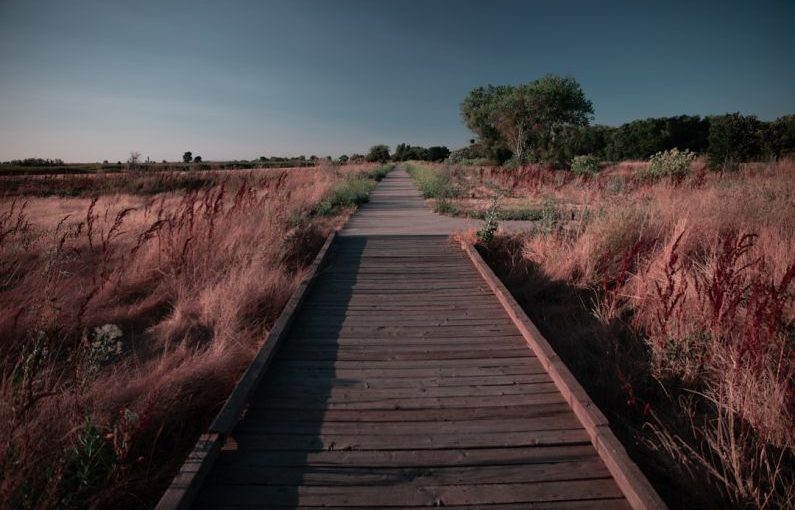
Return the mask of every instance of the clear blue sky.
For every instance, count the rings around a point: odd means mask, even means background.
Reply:
[[[526,82],[547,73],[573,74],[595,105],[595,122],[614,125],[641,117],[681,114],[711,114],[739,111],[768,120],[795,110],[795,1],[648,2],[644,1],[390,1],[386,0],[248,1],[122,1],[104,0],[24,1],[0,0],[0,160],[33,156],[58,157],[68,161],[124,160],[134,150],[154,159],[178,160],[186,149],[209,159],[246,159],[264,155],[333,155],[364,151],[374,143],[463,146],[471,136],[459,120],[458,105],[470,89],[479,85]]]

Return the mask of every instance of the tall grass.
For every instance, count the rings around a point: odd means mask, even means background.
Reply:
[[[377,182],[382,180],[386,175],[394,169],[396,165],[391,163],[383,164],[375,168],[368,173],[369,177]]]
[[[349,176],[369,172],[373,166],[350,166],[341,169],[267,170],[240,180],[224,180],[205,188],[142,197],[107,195],[89,199],[7,198],[0,203],[0,451],[0,500],[10,507],[37,508],[138,507],[154,502],[253,356],[326,235],[344,216],[321,217],[313,213],[317,204]]]
[[[582,382],[613,418],[626,440],[637,445],[633,452],[673,506],[787,508],[795,506],[795,269],[795,201],[795,167],[791,161],[752,166],[734,174],[694,175],[679,182],[635,183],[619,190],[605,188],[600,179],[574,180],[562,186],[546,182],[525,189],[544,194],[581,198],[576,216],[560,215],[557,227],[515,237],[497,236],[485,252]]]
[[[370,194],[377,182],[381,180],[395,167],[391,164],[376,167],[366,172],[354,174],[348,174],[337,182],[315,208],[315,212],[321,215],[326,216],[333,214],[341,208],[355,207],[367,202]]]
[[[445,168],[437,168],[429,166],[412,164],[406,164],[406,171],[413,177],[424,197],[434,199],[441,201],[452,198],[456,196],[456,191],[452,184],[452,181],[449,169]]]

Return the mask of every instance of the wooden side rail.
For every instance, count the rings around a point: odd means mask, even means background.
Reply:
[[[255,358],[243,374],[206,433],[201,436],[176,476],[156,506],[156,510],[181,510],[189,508],[214,462],[224,441],[244,412],[250,396],[261,380],[291,324],[306,295],[328,254],[337,236],[337,232],[331,232],[310,266],[305,277],[285,306]]]
[[[629,457],[624,448],[609,428],[608,422],[546,340],[473,246],[462,243],[463,249],[498,299],[536,356],[585,428],[596,450],[632,507],[638,510],[661,510],[667,507],[637,466]]]

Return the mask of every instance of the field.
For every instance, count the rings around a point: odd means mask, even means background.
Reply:
[[[5,192],[0,201],[0,307],[7,312],[0,319],[0,499],[20,508],[149,507],[156,501],[195,441],[233,388],[327,235],[344,221],[392,166],[325,164],[309,168],[0,177]],[[795,235],[793,231],[795,162],[749,163],[732,172],[710,172],[703,161],[694,161],[684,176],[651,177],[645,162],[621,162],[584,176],[534,165],[514,169],[411,162],[406,166],[437,213],[484,218],[484,229],[456,235],[476,245],[606,415],[624,444],[671,507],[788,507],[795,499],[795,343]],[[525,233],[485,232],[509,218],[532,221]]]
[[[795,502],[795,280],[795,163],[789,159],[776,162],[746,164],[734,172],[710,172],[703,161],[694,161],[685,177],[649,179],[646,162],[623,162],[586,176],[532,166],[517,169],[415,164],[411,171],[437,211],[449,214],[535,220],[531,231],[513,235],[498,232],[490,242],[471,232],[464,240],[476,244],[602,410],[660,492],[676,507],[733,507],[788,508]]]
[[[0,500],[15,508],[149,507],[157,500],[195,441],[208,424],[251,359],[323,241],[361,203],[388,168],[367,164],[226,172],[171,172],[25,178],[3,188],[0,210],[0,378]]]

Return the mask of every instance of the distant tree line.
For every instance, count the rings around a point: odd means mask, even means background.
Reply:
[[[63,160],[59,158],[52,159],[44,158],[28,158],[24,159],[11,160],[3,163],[4,164],[23,167],[42,167],[63,166],[64,164]]]
[[[411,160],[434,161],[443,161],[450,155],[450,151],[447,147],[441,146],[433,146],[426,148],[402,143],[397,145],[394,153],[391,157],[392,161],[407,161]]]
[[[388,161],[402,162],[411,160],[440,162],[445,160],[450,156],[451,152],[446,146],[433,146],[429,147],[415,146],[405,143],[401,143],[397,145],[394,153],[390,154],[390,150],[388,145],[380,144],[372,146],[364,159],[369,162],[379,162],[384,163]]]
[[[575,79],[548,75],[538,80],[517,86],[490,86],[473,89],[461,104],[461,114],[465,124],[479,137],[467,147],[454,152],[453,159],[489,159],[501,164],[510,161],[517,163],[536,161],[566,166],[577,155],[591,155],[607,160],[646,159],[658,152],[675,148],[707,155],[710,166],[717,168],[745,161],[778,158],[795,153],[795,115],[787,115],[770,122],[761,121],[754,116],[737,113],[712,116],[685,115],[637,120],[615,127],[588,124],[594,110]]]

